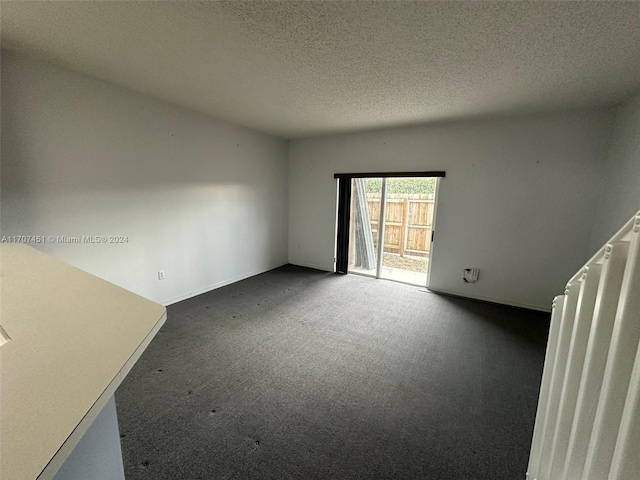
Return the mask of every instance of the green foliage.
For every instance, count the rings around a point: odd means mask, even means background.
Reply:
[[[364,179],[366,191],[368,193],[381,193],[382,183],[382,179],[380,178],[368,178]]]
[[[435,192],[435,188],[436,178],[387,178],[387,194],[431,194]],[[382,178],[365,178],[366,191],[369,193],[381,193],[382,185]]]

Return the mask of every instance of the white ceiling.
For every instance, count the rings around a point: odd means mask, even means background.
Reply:
[[[93,76],[268,133],[289,138],[490,115],[499,115],[617,103],[640,90],[640,2],[355,2],[286,2],[266,1],[194,2],[2,2],[2,47],[47,58]]]

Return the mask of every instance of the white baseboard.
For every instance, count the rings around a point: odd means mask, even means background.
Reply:
[[[333,272],[333,269],[329,269],[325,266],[303,262],[284,262],[267,268],[262,270],[258,270],[235,277],[214,283],[197,290],[160,302],[164,307],[193,297],[237,282],[269,271],[291,263],[293,265],[329,272]],[[551,312],[551,308],[537,305],[522,303],[482,296],[466,296],[459,293],[441,289],[435,289],[427,287],[427,290],[435,293],[439,293],[467,299],[484,301],[498,304],[539,311],[547,313]]]
[[[284,262],[267,268],[262,270],[258,270],[235,277],[214,283],[197,290],[160,302],[163,306],[168,306],[173,304],[196,296],[231,284],[269,271],[283,266],[288,264],[288,262]]]
[[[428,288],[427,289],[435,293],[439,293],[472,300],[477,300],[504,305],[521,308],[539,311],[547,313],[551,313],[551,307],[544,307],[537,305],[516,302],[500,299],[475,295],[471,296],[463,295],[457,292],[453,292],[441,289]]]

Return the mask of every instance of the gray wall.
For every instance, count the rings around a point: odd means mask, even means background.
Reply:
[[[594,216],[601,187],[603,164],[613,117],[611,109],[578,111],[377,131],[291,141],[289,158],[289,259],[291,263],[329,270],[333,269],[336,216],[336,183],[332,174],[340,172],[411,171],[445,170],[447,175],[441,182],[430,285],[432,289],[474,298],[549,310],[553,296],[562,292],[566,282],[587,260]],[[463,283],[462,274],[465,267],[480,267],[480,281],[471,285]]]
[[[107,235],[128,236],[128,244],[31,244],[40,249],[82,269],[146,297],[165,304],[277,267],[287,262],[287,141],[164,103],[150,97],[23,56],[2,51],[2,235]],[[157,270],[165,270],[166,280],[158,281]]]
[[[115,401],[112,396],[111,398],[82,437],[80,441],[55,476],[53,480],[124,480],[124,470],[120,442]]]
[[[640,210],[640,94],[618,108],[615,119],[611,145],[607,155],[605,171],[598,188],[599,192],[599,203],[592,234],[590,252],[594,253],[635,213]]]

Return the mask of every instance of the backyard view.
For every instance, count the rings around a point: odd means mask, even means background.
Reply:
[[[385,278],[420,285],[426,285],[433,218],[436,178],[387,178],[386,183],[386,196],[384,220],[384,242],[382,263],[379,274],[380,278]],[[375,276],[377,271],[378,246],[379,240],[381,203],[383,179],[379,178],[353,179],[351,219],[349,271]]]

